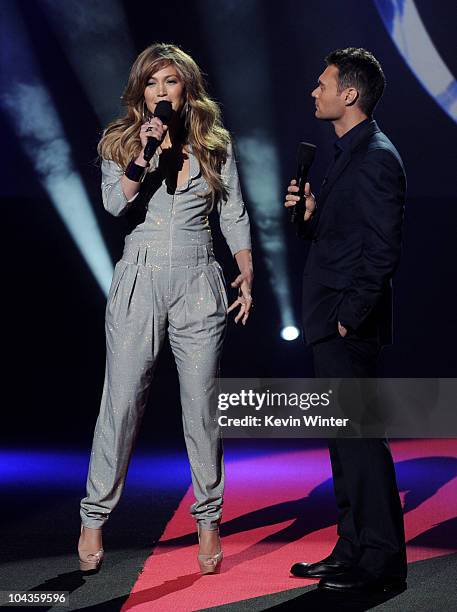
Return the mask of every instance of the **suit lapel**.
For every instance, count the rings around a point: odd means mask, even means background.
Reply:
[[[322,208],[333,186],[339,177],[343,172],[351,160],[352,154],[355,150],[365,143],[379,128],[374,120],[371,120],[360,133],[355,136],[351,142],[350,146],[347,150],[343,151],[335,163],[325,183],[322,187],[318,202],[319,209],[322,213]]]
[[[349,163],[351,159],[351,150],[347,150],[342,152],[336,161],[331,170],[331,171],[322,187],[319,200],[319,204],[321,207],[324,203],[335,182]]]

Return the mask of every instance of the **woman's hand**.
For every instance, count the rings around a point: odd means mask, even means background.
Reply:
[[[152,117],[151,119],[143,123],[140,129],[140,138],[143,150],[143,152],[148,142],[148,137],[153,137],[160,141],[161,141],[166,133],[168,126],[164,125],[161,120],[157,117]]]
[[[227,311],[228,314],[238,306],[240,306],[240,309],[234,320],[236,324],[241,319],[242,324],[245,325],[249,315],[250,309],[252,308],[253,304],[251,293],[253,278],[252,272],[241,272],[231,284],[232,288],[238,288],[239,292],[238,297],[230,306]]]

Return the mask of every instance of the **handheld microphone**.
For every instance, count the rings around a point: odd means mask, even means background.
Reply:
[[[168,124],[169,120],[171,119],[172,113],[172,106],[171,102],[164,100],[160,100],[157,104],[155,109],[154,116],[159,118],[164,124]],[[154,137],[148,137],[148,142],[145,148],[143,156],[145,160],[149,162],[153,156],[155,152],[161,141]]]
[[[296,194],[301,200],[294,206],[292,207],[291,218],[291,223],[296,223],[299,219],[303,219],[305,212],[305,202],[304,196],[305,186],[310,168],[314,160],[317,147],[314,144],[303,142],[299,144],[297,155],[297,173],[296,178],[299,190]]]

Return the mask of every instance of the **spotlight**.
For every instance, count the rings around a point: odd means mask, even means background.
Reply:
[[[40,182],[104,293],[108,295],[113,268],[110,257],[82,180],[72,159],[71,149],[51,94],[43,80],[19,12],[14,2],[2,3],[0,39],[1,48],[0,85],[0,109],[5,112],[16,132],[26,154],[30,159]]]
[[[293,326],[287,326],[282,329],[281,333],[281,337],[285,340],[290,341],[297,339],[299,335],[299,331],[297,327]]]
[[[211,81],[218,82],[219,94],[223,102],[224,118],[235,134],[246,199],[250,216],[256,232],[272,293],[277,303],[280,320],[280,329],[285,328],[295,319],[288,259],[288,242],[291,231],[290,227],[286,228],[286,214],[283,206],[284,192],[281,163],[282,159],[278,136],[278,109],[273,105],[274,93],[270,43],[267,18],[261,0],[219,2],[217,11],[212,8],[214,3],[209,0],[194,3],[205,29],[205,38],[212,55]],[[252,40],[245,36],[247,23],[255,23],[255,53],[253,53]],[[246,75],[249,75],[249,86],[247,91]],[[227,22],[231,24],[231,29],[226,27]]]
[[[134,45],[129,32],[127,17],[121,0],[101,1],[83,4],[80,0],[68,0],[64,2],[56,0],[46,0],[39,3],[60,42],[62,48],[103,126],[123,112],[119,104],[119,97],[130,68],[130,64],[136,54]],[[116,44],[111,43],[115,40]]]

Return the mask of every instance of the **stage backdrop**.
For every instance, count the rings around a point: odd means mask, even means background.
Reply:
[[[409,179],[402,260],[395,279],[395,344],[383,352],[382,372],[394,376],[455,376],[456,310],[455,272],[457,219],[455,192],[457,92],[454,27],[457,16],[456,2],[388,1],[271,0],[169,1],[165,3],[67,0],[1,1],[1,108],[3,249],[4,359],[8,367],[5,379],[2,442],[89,443],[100,400],[104,370],[104,308],[112,267],[121,254],[130,219],[112,217],[102,208],[96,146],[104,126],[121,112],[120,99],[132,60],[153,41],[174,42],[190,53],[205,71],[212,96],[221,104],[224,119],[235,140],[245,199],[252,220],[256,307],[245,329],[229,324],[222,366],[226,377],[311,377],[311,358],[300,337],[290,342],[280,337],[284,326],[300,326],[301,276],[307,246],[295,237],[282,202],[287,183],[294,174],[297,144],[302,140],[316,143],[318,150],[310,181],[316,193],[332,154],[333,126],[315,120],[310,94],[323,67],[325,54],[338,47],[365,46],[382,62],[387,78],[387,90],[374,116],[402,154]],[[166,345],[153,386],[141,440],[147,442],[180,437],[180,415],[176,375],[170,351]],[[237,271],[216,227],[216,250],[229,282]]]

